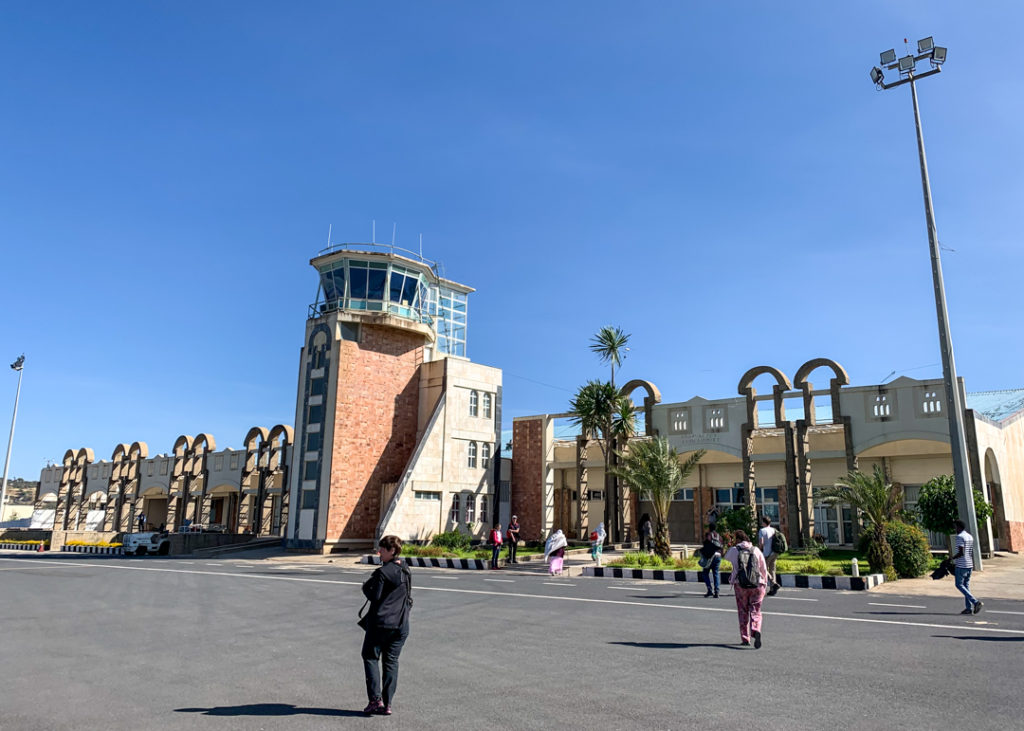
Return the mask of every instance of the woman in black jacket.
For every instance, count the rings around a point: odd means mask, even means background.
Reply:
[[[364,712],[368,714],[392,715],[391,705],[397,686],[399,655],[409,633],[409,616],[412,605],[412,591],[411,574],[407,565],[397,558],[401,551],[402,540],[390,534],[380,540],[378,550],[382,564],[361,587],[369,603],[369,609],[359,623],[366,631],[361,653],[369,702]],[[383,688],[378,663],[383,660]]]

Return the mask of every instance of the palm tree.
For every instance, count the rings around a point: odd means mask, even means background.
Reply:
[[[615,382],[614,378],[615,367],[620,365],[625,356],[625,352],[630,349],[626,346],[630,337],[621,328],[612,326],[605,326],[598,331],[596,335],[592,338],[590,347],[591,351],[598,355],[601,361],[611,364],[611,384],[614,388]]]
[[[816,496],[824,502],[832,504],[845,503],[864,514],[871,526],[871,534],[868,552],[868,558],[873,571],[884,571],[888,576],[892,566],[892,550],[885,536],[885,523],[895,519],[903,506],[903,487],[891,483],[880,466],[876,464],[871,476],[854,469],[838,480],[836,485],[822,489]]]
[[[651,501],[654,510],[656,523],[655,534],[655,553],[662,558],[669,558],[671,540],[668,524],[668,513],[676,492],[693,471],[706,452],[702,450],[695,451],[681,465],[677,452],[663,436],[632,442],[627,453],[620,456],[622,460],[621,467],[614,469],[614,473],[639,494],[640,499]]]
[[[891,483],[880,466],[875,464],[872,476],[856,470],[851,471],[845,476],[838,479],[836,484],[816,491],[815,497],[824,502],[832,504],[844,503],[864,513],[869,522],[876,526],[881,526],[897,517],[898,511],[903,508],[903,487]]]
[[[604,460],[604,488],[605,492],[604,519],[609,534],[615,540],[622,540],[618,524],[617,497],[615,493],[615,482],[611,467],[616,442],[627,439],[635,433],[635,419],[633,403],[630,398],[619,393],[611,383],[592,380],[580,388],[569,404],[572,422],[580,427],[585,437],[598,439]]]

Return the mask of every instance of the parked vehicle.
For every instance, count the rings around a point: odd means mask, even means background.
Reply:
[[[122,542],[123,550],[126,555],[134,555],[138,556],[149,554],[168,555],[170,548],[170,539],[167,533],[150,531],[125,534]]]

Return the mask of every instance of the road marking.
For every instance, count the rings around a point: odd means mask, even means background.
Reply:
[[[505,598],[510,597],[590,604],[603,604],[664,609],[726,613],[735,616],[736,608],[725,608],[656,603],[648,601],[633,601],[534,594],[522,592],[496,592],[478,589],[420,586],[417,591],[452,593]],[[101,568],[111,570],[143,571],[275,581],[289,581],[302,583],[331,584],[342,586],[361,586],[362,582],[310,577],[279,576],[271,574],[226,572],[220,571],[216,572],[186,569],[178,569],[108,563],[95,564],[76,560],[42,559],[48,564],[75,567]],[[855,623],[876,624],[958,631],[970,631],[1024,636],[1024,630],[1007,629],[971,624],[948,625],[944,624],[857,617],[846,617],[830,615],[802,614],[787,612],[763,612],[763,616],[824,620]],[[32,559],[0,557],[0,561],[22,562],[37,560]]]
[[[772,601],[780,599],[791,601],[819,602],[819,599],[813,598],[791,597],[786,596],[782,597],[776,595],[772,597]]]
[[[612,590],[635,591],[645,591],[648,589],[644,588],[635,586],[624,587],[612,586],[607,587]]]
[[[437,580],[458,580],[459,577],[441,576],[429,574],[425,574],[426,577]]]
[[[192,565],[196,562],[192,561],[188,561],[175,559],[177,563],[183,564]]]
[[[576,584],[560,582],[542,582],[542,584],[556,586],[576,586]]]
[[[514,580],[498,579],[491,579],[487,578],[489,579],[484,579],[484,581],[494,582],[505,583],[514,583]]]
[[[8,567],[0,568],[0,571],[30,570],[36,568],[55,568],[60,566],[54,565],[53,566],[47,565],[43,565],[41,566],[35,566],[13,567]]]
[[[214,566],[221,566],[224,564],[220,563],[216,563],[210,562],[203,565]]]
[[[919,608],[924,609],[928,607],[922,605],[912,605],[894,604],[886,603],[868,602],[869,605],[878,606],[888,607],[911,608]]]
[[[993,610],[982,610],[986,612],[986,613],[997,614],[1015,615],[1024,616],[1024,612],[1007,611]]]

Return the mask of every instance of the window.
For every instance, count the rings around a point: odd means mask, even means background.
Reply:
[[[323,405],[310,405],[308,411],[308,418],[307,423],[319,423],[323,421],[324,411]]]
[[[325,386],[326,382],[326,378],[315,378],[310,380],[310,395],[315,396],[324,395],[326,390]]]
[[[892,406],[893,400],[888,392],[879,392],[870,400],[869,409],[869,417],[874,420],[883,420],[889,418],[892,414]]]
[[[304,473],[303,480],[315,480],[318,475],[318,463],[315,461],[308,461],[304,463]]]
[[[320,432],[314,432],[312,433],[308,433],[306,438],[307,440],[306,451],[314,452],[319,451],[322,441]]]
[[[315,490],[303,490],[302,492],[301,509],[313,509],[317,507],[316,502],[317,504],[316,496],[317,494]]]
[[[416,500],[441,502],[441,492],[418,491],[414,491],[414,499]]]
[[[780,525],[779,521],[780,519],[779,504],[778,500],[779,492],[779,488],[762,488],[758,487],[756,490],[756,500],[759,516],[768,516],[773,526],[779,529]]]
[[[603,490],[589,490],[589,500],[604,500]]]
[[[672,411],[670,415],[670,432],[678,434],[685,434],[690,432],[690,408],[681,408]]]
[[[460,494],[453,494],[449,518],[452,523],[458,525],[460,518]]]
[[[474,417],[478,416],[478,401],[479,399],[477,390],[471,390],[469,397],[469,415]]]
[[[927,388],[923,390],[920,402],[921,406],[921,411],[923,416],[938,416],[942,415],[942,398],[938,390],[934,388]]]
[[[491,443],[482,443],[481,452],[481,467],[486,468],[489,466],[491,455]]]
[[[734,483],[734,487],[725,489],[715,489],[715,502],[720,512],[745,506],[745,490],[742,483]]]
[[[479,516],[481,524],[488,525],[488,505],[489,495],[481,495],[480,499]]]
[[[705,431],[710,432],[718,432],[726,430],[726,412],[725,407],[719,406],[710,406],[705,408]]]
[[[471,440],[468,444],[468,453],[467,466],[470,468],[476,468],[477,464],[477,443]]]
[[[168,460],[162,460],[160,467],[160,475],[167,475],[168,471]],[[237,465],[231,465],[234,467]]]
[[[465,523],[475,523],[476,511],[475,496],[471,495],[466,495],[464,500],[466,507]]]
[[[239,455],[236,453],[231,455],[230,460],[230,469],[233,470],[238,469],[239,461]],[[166,474],[164,470],[162,470],[162,474]]]
[[[676,491],[673,497],[673,500],[678,501],[694,501],[694,492],[693,488],[683,488]]]
[[[484,392],[483,397],[483,418],[492,418],[492,395],[488,392]]]
[[[214,460],[214,471],[221,471],[223,468],[223,455],[217,455]]]

